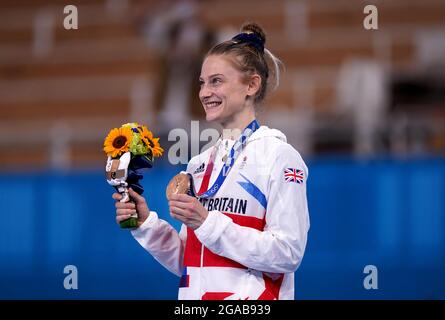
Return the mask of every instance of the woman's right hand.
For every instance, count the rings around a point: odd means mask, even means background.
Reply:
[[[115,206],[116,208],[116,220],[117,224],[131,217],[132,214],[137,213],[138,217],[138,227],[147,219],[150,213],[150,210],[144,197],[141,196],[130,188],[129,191],[130,198],[135,202],[120,202],[122,195],[118,193],[113,193],[112,198],[116,200]]]

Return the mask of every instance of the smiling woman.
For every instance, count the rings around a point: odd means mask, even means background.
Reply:
[[[306,192],[308,169],[298,152],[288,143],[284,134],[277,130],[260,125],[256,118],[256,108],[261,104],[269,90],[275,88],[279,81],[280,61],[265,46],[266,37],[262,29],[256,24],[243,25],[240,33],[231,39],[213,47],[205,57],[201,70],[199,96],[206,114],[206,120],[218,123],[223,128],[222,133],[215,145],[190,160],[186,170],[173,178],[167,189],[170,215],[182,223],[179,234],[170,224],[159,218],[156,212],[150,210],[144,198],[130,190],[130,195],[136,204],[116,202],[116,219],[118,223],[137,211],[141,225],[132,231],[134,238],[167,269],[181,277],[179,288],[179,299],[294,299],[294,273],[301,263],[306,245],[309,220]],[[113,199],[120,200],[119,194],[114,194]]]
[[[206,120],[219,122],[224,129],[242,128],[255,118],[255,109],[264,99],[268,91],[278,87],[281,63],[268,49],[264,48],[266,37],[261,28],[255,24],[247,24],[242,27],[241,33],[230,40],[217,45],[210,50],[203,63],[200,80],[200,99],[206,112]]]
[[[252,98],[246,99],[247,96],[252,97],[259,89],[259,85],[260,81],[257,75],[252,79],[250,84],[243,83],[242,78],[239,71],[233,66],[228,57],[211,55],[205,59],[203,66],[201,80],[200,98],[206,114],[206,120],[219,122],[225,129],[232,129],[240,127],[241,123],[245,123],[250,119],[254,120],[255,116]]]

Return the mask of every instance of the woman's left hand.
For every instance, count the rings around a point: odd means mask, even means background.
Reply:
[[[208,212],[199,201],[197,198],[184,194],[172,194],[169,199],[170,214],[173,218],[178,220],[182,222],[189,227],[194,230],[198,228],[204,221],[207,217],[209,213]]]

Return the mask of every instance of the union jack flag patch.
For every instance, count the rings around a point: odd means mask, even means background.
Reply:
[[[304,175],[303,171],[298,169],[292,168],[286,168],[288,169],[284,169],[284,178],[285,182],[295,182],[299,184],[301,184],[303,183]]]

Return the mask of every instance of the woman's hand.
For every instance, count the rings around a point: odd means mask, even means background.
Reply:
[[[146,202],[145,198],[141,196],[130,188],[129,190],[129,194],[131,198],[134,202],[118,202],[122,197],[122,195],[118,193],[114,193],[112,196],[116,201],[115,205],[116,209],[116,220],[117,224],[131,217],[132,214],[137,213],[138,215],[138,227],[147,219],[150,213],[150,210]]]
[[[197,198],[184,194],[172,194],[169,199],[170,215],[174,218],[182,222],[189,227],[194,230],[198,228],[204,221],[207,217],[209,213],[208,212],[199,201]]]

